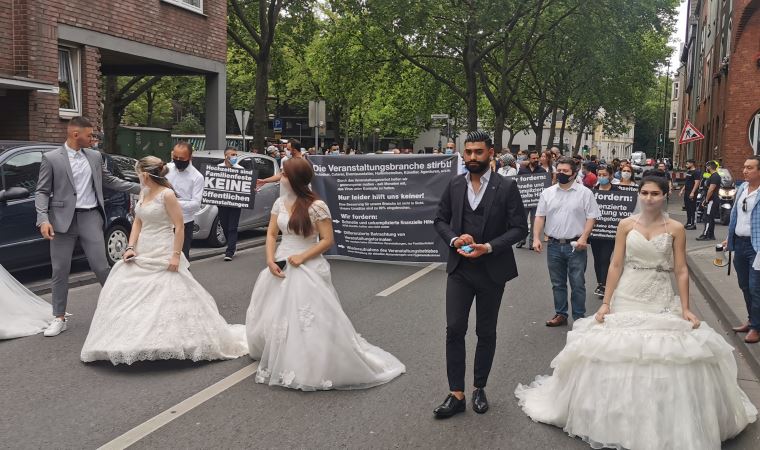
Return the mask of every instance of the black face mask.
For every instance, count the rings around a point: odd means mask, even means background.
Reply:
[[[475,174],[479,174],[483,173],[488,170],[490,166],[489,161],[478,161],[474,160],[466,163],[466,167],[468,171]]]
[[[185,161],[173,159],[172,161],[177,169],[181,171],[185,170],[189,165],[191,161]]]
[[[557,181],[561,184],[566,184],[570,182],[573,176],[572,175],[568,175],[564,173],[558,173],[557,176]]]

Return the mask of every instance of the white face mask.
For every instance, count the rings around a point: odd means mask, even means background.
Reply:
[[[621,178],[625,180],[629,180],[631,177],[632,173],[630,172],[621,172]]]

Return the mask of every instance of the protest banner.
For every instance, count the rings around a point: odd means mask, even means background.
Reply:
[[[524,208],[536,208],[538,204],[540,195],[542,191],[551,185],[551,173],[540,173],[538,174],[528,174],[518,175],[514,177],[518,187]]]
[[[226,167],[226,166],[207,165],[203,168],[204,182],[204,188],[202,202],[204,204],[240,208],[253,208],[255,199],[255,188],[257,175],[255,170],[250,170]]]
[[[441,196],[457,169],[455,155],[369,155],[323,156],[309,156],[315,172],[311,187],[327,204],[332,214],[335,240],[335,245],[327,254],[374,260],[417,262],[444,262],[448,254],[448,246],[441,241],[433,227],[433,223]]]
[[[591,234],[591,238],[608,239],[614,239],[616,234],[618,225],[621,220],[631,215],[635,209],[639,193],[628,190],[616,190],[604,191],[596,189],[593,191],[602,216],[597,219]]]

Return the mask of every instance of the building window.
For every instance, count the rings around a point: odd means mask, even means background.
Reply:
[[[72,47],[58,46],[58,53],[59,60],[58,75],[59,97],[59,111],[62,116],[75,116],[81,114],[80,56],[78,49]]]
[[[679,82],[675,82],[673,83],[672,94],[672,98],[673,100],[677,100],[679,98],[680,84]]]
[[[677,127],[677,114],[676,112],[672,112],[671,114],[670,129],[675,130]]]
[[[203,14],[203,0],[161,0],[163,1],[192,11],[197,12]]]
[[[749,140],[755,155],[760,155],[760,110],[755,115],[749,126]]]

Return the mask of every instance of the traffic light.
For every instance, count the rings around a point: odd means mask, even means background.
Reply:
[[[584,145],[582,148],[584,154],[588,154],[589,152],[589,147],[588,145]]]

